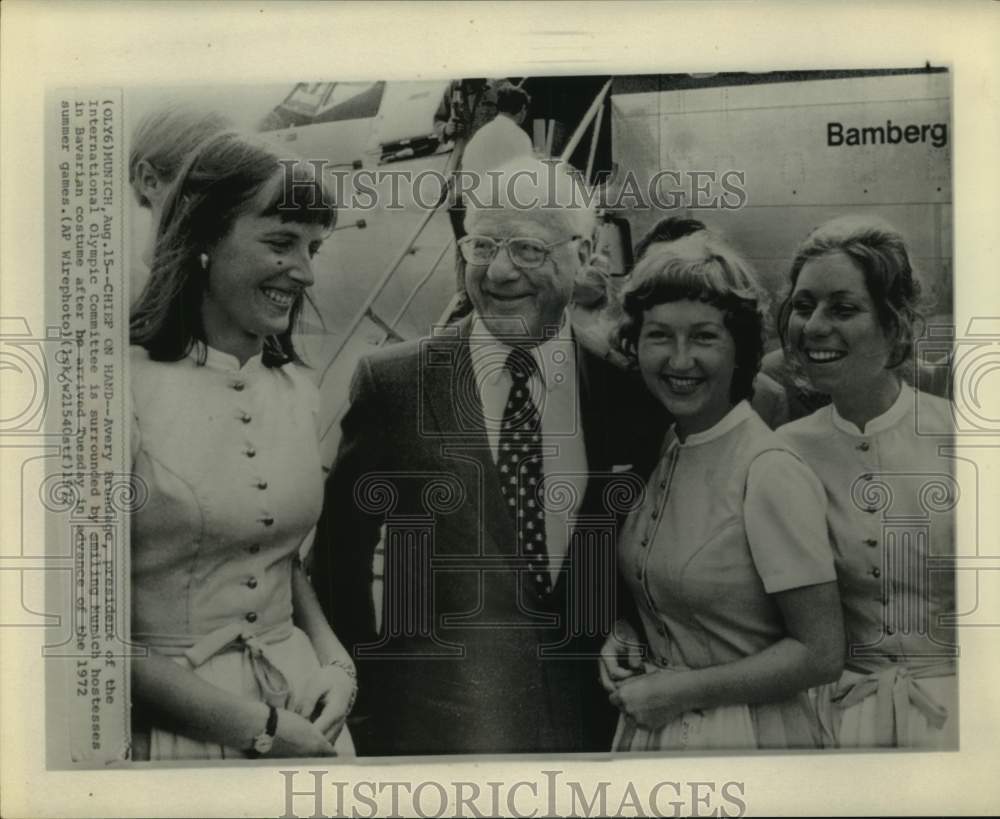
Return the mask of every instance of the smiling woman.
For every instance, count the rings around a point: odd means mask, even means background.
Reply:
[[[269,201],[275,197],[274,190],[283,180],[278,176],[263,187],[251,204],[249,212],[239,216],[225,236],[213,245],[207,253],[205,292],[202,304],[202,319],[206,342],[210,346],[236,355],[242,363],[260,351],[266,338],[270,336],[278,337],[289,329],[293,309],[301,303],[306,289],[314,283],[311,260],[320,247],[327,228],[322,224],[283,221],[279,215],[266,215]]]
[[[826,527],[824,490],[807,466],[780,441],[749,405],[763,345],[764,296],[744,260],[708,232],[700,232],[650,251],[635,268],[623,299],[625,318],[619,332],[622,352],[636,363],[647,386],[675,419],[641,506],[631,514],[620,536],[619,568],[635,599],[641,628],[622,620],[602,651],[602,677],[611,700],[622,711],[614,750],[818,747],[821,736],[819,718],[805,690],[837,676],[843,664],[843,630]]]
[[[290,333],[303,305],[305,288],[312,284],[310,259],[336,222],[336,211],[313,165],[281,158],[276,148],[262,139],[227,131],[205,142],[182,169],[164,207],[156,241],[150,280],[131,313],[131,341],[146,348],[154,360],[175,361],[189,354],[197,341],[205,342],[222,314],[230,314],[224,324],[231,324],[237,314],[251,323],[233,334],[231,325],[223,330],[238,349],[224,350],[236,356],[256,345],[268,360],[297,360]],[[265,305],[259,303],[267,295],[279,313],[251,316]],[[239,337],[243,334],[255,338],[252,343]]]
[[[149,653],[134,662],[133,755],[139,759],[192,759],[273,755],[312,756],[353,751],[344,725],[356,689],[353,663],[325,621],[299,559],[300,545],[318,517],[322,501],[322,472],[318,456],[317,391],[299,364],[290,333],[313,279],[311,259],[335,221],[335,213],[311,165],[281,159],[273,147],[258,139],[226,131],[201,144],[178,175],[160,221],[150,279],[132,314],[132,469],[135,480],[145,485],[149,499],[132,517],[132,635]]]
[[[823,482],[829,501],[828,513],[848,640],[847,668],[839,682],[821,689],[819,698],[830,741],[844,747],[905,746],[941,749],[957,748],[958,735],[955,631],[955,576],[942,568],[954,555],[954,511],[958,488],[953,479],[954,460],[946,455],[954,432],[949,402],[909,387],[902,378],[903,363],[911,359],[919,289],[901,233],[877,217],[851,216],[835,219],[814,230],[799,247],[790,272],[791,291],[779,315],[786,354],[800,362],[814,388],[829,394],[833,404],[781,428],[780,435],[802,455]],[[886,498],[881,509],[874,496]]]

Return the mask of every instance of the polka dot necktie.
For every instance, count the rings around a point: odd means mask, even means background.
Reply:
[[[530,378],[538,369],[530,353],[516,348],[508,356],[506,366],[512,382],[501,425],[497,460],[502,491],[515,524],[519,555],[528,558],[531,572],[530,584],[539,595],[551,592],[545,529],[545,515],[541,487],[543,476],[541,424],[540,414],[530,395]]]

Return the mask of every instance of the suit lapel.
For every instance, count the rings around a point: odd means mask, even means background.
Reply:
[[[431,437],[430,445],[434,447],[447,468],[460,476],[474,503],[477,523],[484,535],[483,544],[486,551],[508,553],[515,549],[515,530],[501,491],[497,469],[490,452],[483,416],[483,407],[475,380],[469,342],[472,320],[471,315],[457,325],[454,336],[434,338],[425,352],[421,375],[427,401],[438,435]],[[472,498],[474,486],[479,488],[478,497]],[[477,540],[469,537],[471,549]]]
[[[583,559],[583,563],[574,568],[579,573],[594,569],[595,554],[588,553],[585,545],[593,539],[579,530],[595,526],[600,531],[609,524],[615,525],[614,514],[607,506],[606,491],[614,478],[611,474],[613,465],[620,460],[633,457],[634,453],[619,451],[617,443],[621,438],[615,425],[622,423],[615,410],[617,402],[628,402],[628,396],[620,394],[621,382],[611,374],[616,373],[615,367],[576,343],[579,411],[587,461],[587,482],[577,514],[579,522],[571,536],[571,546],[563,572],[559,576],[557,591],[565,594],[566,584],[573,569],[567,561]],[[609,566],[601,565],[590,582],[599,584],[577,593],[594,594],[607,593],[604,585],[615,576],[616,569],[613,563]],[[577,553],[582,547],[584,554]]]
[[[580,405],[580,416],[589,473],[604,471],[609,467],[605,444],[607,433],[606,425],[611,421],[607,411],[609,401],[614,400],[615,396],[609,396],[607,385],[600,367],[603,364],[580,344],[575,342],[577,361],[578,392]],[[588,479],[588,489],[593,482]]]
[[[433,417],[428,442],[448,470],[456,473],[468,489],[479,487],[479,496],[473,500],[477,521],[484,535],[484,548],[492,553],[513,554],[516,548],[516,532],[503,498],[496,466],[489,449],[483,417],[482,402],[476,385],[469,342],[472,320],[471,315],[452,328],[447,329],[454,334],[433,338],[424,354],[421,369],[422,390],[427,398],[425,405]],[[607,395],[600,362],[574,339],[577,368],[579,410],[589,473],[606,471],[609,467],[605,445],[608,401],[615,398]],[[585,516],[599,501],[601,482],[589,477],[579,512]],[[469,537],[470,549],[477,539]]]
[[[574,340],[576,347],[576,373],[580,406],[580,425],[583,430],[583,442],[587,457],[587,472],[595,472],[603,461],[603,455],[598,444],[603,438],[601,427],[604,397],[601,392],[598,373],[594,372],[590,355],[579,343]]]

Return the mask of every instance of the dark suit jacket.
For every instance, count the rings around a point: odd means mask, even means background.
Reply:
[[[361,362],[355,375],[340,448],[326,487],[325,506],[314,545],[313,582],[333,629],[355,657],[359,671],[359,699],[351,729],[360,754],[482,753],[609,750],[616,715],[599,685],[597,654],[612,624],[630,605],[616,582],[616,531],[625,514],[640,498],[642,483],[655,463],[667,413],[647,394],[640,381],[577,345],[580,414],[588,464],[587,483],[560,578],[550,595],[538,596],[527,581],[527,559],[516,554],[515,527],[503,501],[482,418],[482,408],[472,372],[468,318],[444,336],[396,345]],[[377,636],[372,599],[373,555],[383,524],[385,547],[382,629]]]

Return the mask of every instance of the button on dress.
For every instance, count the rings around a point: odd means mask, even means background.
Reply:
[[[318,392],[300,366],[265,367],[258,356],[240,366],[237,359],[203,345],[177,362],[153,362],[143,348],[131,348],[133,475],[147,501],[133,515],[131,528],[132,638],[188,667],[207,681],[236,695],[284,707],[291,693],[320,665],[308,637],[292,624],[291,572],[301,544],[321,513],[323,482],[317,439]],[[188,759],[243,756],[247,749],[225,748],[153,728],[149,732],[148,757]],[[133,740],[137,756],[143,756],[146,737],[140,729]]]
[[[662,458],[648,482],[644,503],[630,515],[621,536],[620,569],[637,603],[650,653],[647,672],[700,669],[732,662],[760,652],[788,635],[773,593],[835,580],[832,555],[827,535],[823,489],[808,467],[773,433],[745,401],[740,403],[710,430],[688,436],[683,445],[670,430]],[[734,704],[683,714],[659,730],[640,729],[625,715],[621,716],[614,750],[660,750],[817,747],[820,740],[820,722],[805,690],[785,701],[759,704]]]
[[[954,428],[949,402],[904,385],[892,407],[861,430],[839,415],[832,405],[782,428],[778,433],[809,463],[827,490],[831,532],[848,642],[846,669],[840,682],[819,689],[823,719],[832,743],[845,747],[902,746],[943,749],[958,747],[955,631],[950,621],[956,613],[954,569],[950,562],[955,553],[955,509],[960,493],[954,477],[955,459],[947,454]]]

